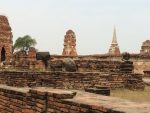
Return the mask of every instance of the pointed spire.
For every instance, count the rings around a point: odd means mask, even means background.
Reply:
[[[112,44],[117,44],[117,40],[116,33],[116,28],[114,27],[113,37]]]
[[[116,32],[116,28],[114,27],[113,37],[111,45],[109,50],[109,54],[114,55],[120,55],[120,51],[117,41]]]

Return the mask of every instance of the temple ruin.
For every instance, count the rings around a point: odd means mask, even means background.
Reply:
[[[143,55],[144,54],[149,54],[150,56],[150,40],[145,40],[147,41],[144,41],[142,46],[141,49],[140,53]]]
[[[12,55],[12,48],[13,44],[12,37],[13,37],[12,35],[11,28],[9,24],[8,20],[6,16],[0,15],[0,62],[7,61],[9,61],[11,59]]]
[[[77,56],[76,47],[76,38],[75,34],[72,30],[68,30],[66,33],[64,41],[64,47],[62,55],[67,56]]]
[[[150,66],[149,41],[144,41],[142,48],[141,53],[135,54],[130,54],[126,52],[122,54],[120,51],[117,41],[116,35],[116,31],[114,28],[113,38],[111,46],[109,50],[109,54],[91,55],[77,55],[76,46],[76,38],[75,33],[71,30],[67,30],[64,41],[64,47],[62,55],[50,55],[48,51],[46,52],[37,52],[34,47],[30,47],[28,53],[21,51],[17,51],[12,54],[12,48],[13,44],[12,39],[12,33],[6,16],[0,16],[0,59],[1,57],[0,63],[4,63],[4,65],[0,67],[0,113],[129,113],[134,113],[132,112],[141,113],[143,112],[148,113],[150,110],[150,105],[146,103],[138,103],[125,100],[117,98],[109,97],[111,89],[124,88],[132,90],[145,90],[145,85],[143,81],[143,72],[149,78]]]
[[[114,27],[113,37],[111,45],[109,51],[109,55],[120,55],[120,51],[117,40],[116,33],[116,29]]]

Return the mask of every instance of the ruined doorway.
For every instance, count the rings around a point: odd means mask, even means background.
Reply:
[[[6,59],[6,52],[4,46],[1,51],[1,62],[5,61]]]

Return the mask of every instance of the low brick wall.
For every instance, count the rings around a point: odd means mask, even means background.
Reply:
[[[106,86],[114,88],[124,87],[124,83],[126,79],[127,79],[125,75],[117,73],[111,73],[91,72],[52,72],[33,72],[17,71],[19,72],[13,71],[0,71],[0,84],[5,84],[10,86],[25,87],[27,86],[30,87],[42,86],[67,89],[82,89],[95,86],[96,85]]]
[[[86,61],[86,59],[82,60],[81,59],[79,60],[74,60],[75,63],[77,68],[77,71],[82,72],[119,72],[120,68],[121,61],[120,63],[120,61],[106,60],[99,60],[95,59],[91,60],[87,59]],[[64,66],[63,65],[63,61],[61,58],[60,60],[58,59],[56,60],[50,61],[50,66],[52,71],[63,71]]]
[[[51,70],[62,70],[62,63],[61,61],[65,58],[71,58],[75,61],[78,68],[78,71],[86,71],[90,72],[94,71],[105,72],[111,71],[109,72],[118,72],[122,57],[120,56],[110,56],[107,54],[105,55],[86,55],[73,57],[67,56],[52,55],[50,60],[52,67],[55,67]],[[150,55],[131,54],[131,61],[133,61],[134,68],[134,72],[136,73],[145,74],[142,72],[150,69]]]
[[[136,103],[129,101],[117,98],[103,96],[85,92],[81,91],[72,91],[56,89],[49,88],[43,87],[38,87],[33,89],[29,88],[19,88],[2,85],[0,85],[0,113],[144,113],[142,112],[148,113],[150,109],[150,104],[148,103]]]
[[[63,99],[71,99],[77,94],[75,93],[70,91],[66,91],[60,90],[52,89],[51,88],[50,93],[48,89],[41,88],[35,89],[19,89],[12,87],[4,86],[0,86],[0,112],[3,113],[63,113],[61,112],[66,113],[88,113],[91,111],[96,111],[99,113],[103,113],[110,110],[106,108],[93,108],[89,105],[82,104],[65,100]],[[113,113],[121,113],[116,111],[116,112]]]
[[[134,72],[144,74],[144,71],[146,71],[150,70],[150,59],[146,60],[135,60],[134,63]]]

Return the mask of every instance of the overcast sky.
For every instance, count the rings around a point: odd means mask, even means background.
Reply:
[[[36,48],[42,51],[50,51],[51,54],[61,54],[63,49],[63,42],[65,33],[68,29],[72,29],[76,33],[77,43],[77,50],[78,54],[98,54],[107,53],[111,43],[114,26],[116,26],[117,36],[118,41],[121,52],[127,51],[131,53],[139,53],[141,46],[143,41],[150,39],[150,0],[0,0],[0,14],[3,14],[7,16],[11,25],[13,34],[13,40],[15,41],[17,37],[23,36],[27,34],[31,36],[37,40],[37,44]]]

